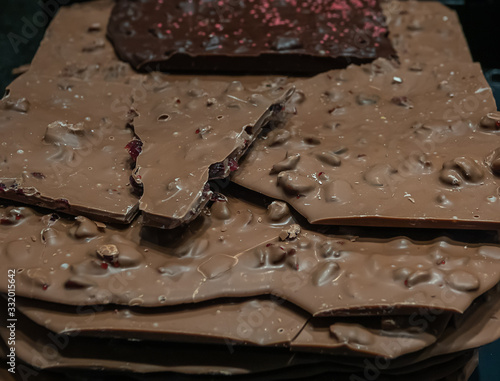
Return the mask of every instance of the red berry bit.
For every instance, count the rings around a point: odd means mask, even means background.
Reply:
[[[229,159],[228,163],[230,170],[230,171],[234,171],[238,170],[239,166],[237,161],[234,159]]]
[[[101,264],[101,268],[106,269],[108,269],[108,264],[106,262],[102,262]]]
[[[24,218],[24,215],[15,210],[11,210],[7,215],[1,216],[0,217],[0,225],[14,225],[23,218]]]
[[[47,284],[43,284],[42,287],[42,288],[45,292],[48,288],[50,286]]]
[[[141,140],[136,138],[133,139],[133,140],[128,143],[125,147],[133,160],[136,161],[138,156],[139,156],[142,151],[142,148],[143,144]]]

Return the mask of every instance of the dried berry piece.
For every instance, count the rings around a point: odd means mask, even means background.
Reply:
[[[139,156],[142,151],[142,148],[143,144],[141,140],[137,138],[135,138],[129,142],[125,147],[127,150],[133,161],[136,161],[138,156]]]

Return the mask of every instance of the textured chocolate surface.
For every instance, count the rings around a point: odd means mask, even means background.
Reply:
[[[276,129],[258,141],[232,179],[238,184],[275,198],[285,200],[312,223],[463,228],[498,228],[498,172],[496,165],[498,146],[496,136],[500,116],[494,112],[496,108],[491,92],[478,64],[457,63],[437,64],[418,70],[406,67],[395,68],[387,61],[382,59],[362,67],[352,66],[343,71],[334,71],[296,82],[296,112],[283,129]]]
[[[106,37],[106,29],[113,2],[112,0],[97,0],[60,8],[56,16],[49,25],[39,48],[31,64],[30,70],[36,74],[54,77],[99,81],[126,82],[134,73],[133,69],[127,64],[117,58],[111,44]]]
[[[396,313],[402,309],[412,311],[423,306],[463,312],[475,298],[494,286],[500,279],[499,247],[492,245],[463,245],[444,238],[426,242],[413,242],[403,237],[381,240],[325,235],[299,228],[297,238],[297,226],[278,204],[271,204],[268,211],[233,198],[226,202],[219,201],[185,229],[164,232],[149,228],[142,231],[137,223],[122,231],[100,227],[90,220],[80,217],[74,222],[49,216],[41,217],[26,208],[6,209],[0,227],[3,260],[0,269],[18,268],[16,286],[18,295],[67,304],[116,304],[152,306],[171,305],[203,301],[223,297],[240,297],[271,294],[281,297],[315,315],[365,315],[375,313]]]
[[[352,319],[338,320],[319,318],[312,319],[292,342],[291,347],[296,350],[313,351],[335,355],[349,354],[358,352],[362,355],[373,356],[379,356],[385,358],[394,358],[423,349],[435,343],[450,318],[450,314],[440,315],[432,329],[423,329],[409,323],[409,317],[389,317],[380,319],[372,316],[360,321]]]
[[[125,337],[133,339],[147,339],[205,343],[221,341],[235,345],[246,343],[261,345],[281,344],[289,345],[296,351],[311,351],[343,356],[360,354],[394,359],[404,356],[392,365],[396,368],[407,366],[413,357],[421,361],[433,357],[478,347],[500,337],[500,283],[478,299],[461,315],[453,315],[437,310],[422,309],[409,316],[377,316],[338,318],[314,318],[306,323],[307,315],[294,310],[290,304],[278,299],[274,300],[256,299],[239,302],[225,302],[221,301],[203,305],[185,306],[178,308],[106,308],[102,306],[74,307],[59,305],[24,299],[18,300],[18,309],[32,321],[58,334],[78,335],[97,337]],[[405,355],[428,348],[412,356]]]
[[[381,4],[390,32],[389,37],[395,49],[402,64],[408,66],[413,64],[424,66],[432,62],[439,63],[448,62],[472,62],[472,58],[456,12],[436,1],[405,1],[389,0]]]
[[[230,198],[229,202],[219,201],[188,226],[167,232],[139,226],[141,219],[128,228],[115,229],[80,217],[75,221],[32,213],[26,208],[1,209],[0,236],[1,272],[8,267],[18,268],[17,281],[23,295],[66,304],[84,304],[88,306],[65,306],[24,299],[24,312],[37,323],[59,333],[74,331],[75,324],[83,329],[82,336],[63,351],[47,352],[53,333],[25,319],[18,324],[18,370],[23,360],[43,369],[77,369],[62,376],[42,370],[36,379],[47,380],[85,378],[97,380],[122,379],[165,379],[166,374],[138,376],[136,372],[169,372],[235,374],[264,371],[254,377],[260,379],[322,378],[310,375],[331,371],[336,372],[322,379],[349,379],[350,372],[366,378],[361,369],[372,354],[391,358],[391,369],[381,375],[379,380],[430,380],[458,370],[446,380],[467,379],[478,358],[467,355],[460,357],[453,353],[485,344],[500,337],[497,287],[476,299],[498,280],[498,245],[476,245],[482,234],[458,238],[465,243],[452,242],[445,238],[416,243],[404,238],[393,238],[402,230],[380,229],[377,234],[391,239],[370,240],[376,230],[350,228],[312,230],[302,219],[291,219],[285,205],[276,202],[267,210]],[[134,73],[128,65],[117,58],[104,33],[113,1],[98,1],[64,7],[52,23],[26,78],[38,78],[49,90],[52,82],[76,88],[79,95],[97,94],[95,110],[103,111],[101,90],[111,88],[119,97],[122,112],[134,99],[137,110],[143,112],[144,88],[149,95],[169,91],[180,81],[198,86],[195,76]],[[455,13],[438,4],[423,2],[390,2],[383,5],[393,41],[402,65],[401,71],[418,70],[409,83],[423,93],[426,88],[418,83],[442,63],[454,61],[469,63],[471,59]],[[239,81],[251,93],[263,93],[262,82],[274,88],[278,97],[293,80],[276,77],[228,77],[204,76],[202,81]],[[16,99],[29,93],[24,91],[10,100],[2,113],[18,126],[30,112],[23,114],[27,104]],[[455,315],[445,329],[432,318],[448,320],[439,308],[429,315],[419,305],[462,311],[473,302],[463,315]],[[133,136],[129,129],[117,149],[117,157],[123,157],[128,177],[131,161],[123,148]],[[416,313],[431,325],[423,330],[407,326],[408,318]],[[294,346],[294,354],[284,348],[256,347],[241,351],[240,343]],[[315,316],[297,338],[291,340],[310,314],[331,315],[368,315],[343,317]],[[460,118],[464,111],[476,116],[473,100],[458,104]],[[138,339],[162,339],[168,343],[106,339],[102,336]],[[260,295],[272,293],[291,301],[277,304]],[[82,373],[90,368],[122,371],[119,375],[104,372]],[[483,119],[484,128],[495,128],[495,115]],[[112,215],[97,204],[95,219]],[[290,159],[280,166],[302,162],[291,149]],[[46,172],[34,172],[28,182],[45,179]],[[99,153],[91,166],[109,166]],[[421,231],[410,236],[436,238],[436,231],[425,233]],[[75,315],[74,310],[100,310],[94,315]],[[225,296],[244,297],[258,295],[257,299],[218,299]],[[77,122],[65,129],[78,136]],[[341,230],[362,237],[331,235]],[[493,171],[496,157],[484,155]],[[446,109],[457,110],[456,95]],[[96,303],[118,303],[124,306],[92,306]],[[78,209],[67,212],[93,214],[86,208]],[[19,191],[15,199],[32,203]],[[257,315],[266,317],[262,325],[255,325]],[[446,66],[436,69],[439,76],[450,68]],[[0,342],[0,356],[5,356],[4,345]],[[79,192],[77,197],[90,198],[86,192]],[[112,184],[113,175],[101,178]],[[45,206],[56,208],[47,197]],[[380,98],[393,101],[388,92]],[[291,303],[308,310],[301,313]],[[457,368],[470,360],[466,370]],[[43,122],[46,114],[35,111]],[[88,176],[88,186],[93,187],[93,179]],[[208,344],[223,341],[227,346]],[[175,379],[192,379],[175,374]],[[472,63],[453,67],[468,68]],[[293,224],[301,222],[300,232]],[[237,356],[228,355],[233,347]],[[20,80],[12,86],[22,88]],[[74,118],[84,114],[75,110]],[[122,82],[116,86],[104,82]],[[249,194],[237,193],[243,199]]]
[[[140,205],[144,215],[144,223],[161,227],[172,228],[195,218],[211,194],[206,184],[209,179],[226,177],[237,168],[239,159],[257,136],[263,125],[278,117],[293,89],[259,86],[247,89],[238,81],[233,82],[195,79],[172,82],[161,78],[141,76],[131,78],[128,85],[103,80],[96,74],[91,82],[82,82],[78,79],[35,75],[37,65],[31,72],[13,83],[8,94],[1,102],[0,118],[5,121],[0,129],[7,137],[1,142],[5,148],[2,152],[3,163],[0,167],[0,197],[47,207],[73,214],[84,214],[105,221],[130,222],[138,209],[139,197],[145,189]],[[141,150],[142,144],[146,144],[133,174],[131,169]],[[46,90],[54,90],[49,98],[45,98]],[[13,131],[20,131],[22,138],[17,138]],[[127,122],[133,123],[133,129],[128,126]],[[128,158],[126,147],[133,159]]]
[[[344,0],[305,2],[290,0],[257,0],[253,1],[211,0],[207,1],[195,0],[165,1],[159,0],[120,0],[113,10],[108,27],[108,35],[120,57],[139,70],[149,69],[168,71],[266,72],[313,73],[346,66],[350,63],[369,62],[378,57],[392,57],[396,53],[387,37],[388,33],[383,14],[376,0]]]
[[[16,350],[19,359],[42,369],[54,369],[89,368],[103,370],[131,371],[136,373],[173,372],[190,374],[233,375],[237,379],[237,375],[253,374],[260,379],[300,379],[334,371],[342,380],[351,374],[363,374],[363,362],[358,366],[346,365],[334,357],[293,353],[277,348],[268,349],[251,347],[234,346],[231,355],[227,354],[227,346],[205,345],[192,346],[188,344],[152,342],[137,342],[122,340],[90,340],[80,337],[61,339],[66,343],[57,347],[51,342],[49,333],[42,328],[23,320],[23,330],[19,332],[17,338],[18,346]],[[399,369],[385,369],[381,380],[414,379],[418,376],[428,380],[437,380],[461,368],[474,352],[462,352],[414,363]],[[0,328],[0,335],[5,338],[5,328]],[[50,346],[50,353],[45,349]]]
[[[133,104],[137,115],[133,122],[134,130],[142,144],[142,151],[137,159],[137,166],[134,172],[134,179],[143,189],[140,205],[145,224],[165,228],[172,228],[195,218],[211,196],[206,182],[210,179],[223,179],[238,168],[238,160],[257,137],[263,126],[278,118],[287,101],[293,93],[294,89],[274,89],[264,92],[256,92],[244,87],[240,81],[227,82],[207,81],[198,78],[190,81],[166,82],[158,83],[151,89],[145,86],[145,96]]]
[[[1,137],[0,166],[0,197],[46,207],[72,214],[84,214],[93,216],[103,221],[130,222],[138,210],[138,198],[132,194],[129,179],[131,173],[129,157],[124,147],[132,139],[133,133],[127,126],[128,114],[131,104],[129,87],[121,84],[98,82],[84,82],[72,79],[52,78],[26,73],[9,86],[7,94],[0,102],[0,125]]]
[[[164,340],[184,342],[221,343],[264,345],[288,344],[300,332],[310,315],[281,300],[272,300],[261,298],[240,301],[207,303],[185,306],[178,308],[155,308],[151,309],[139,308],[107,308],[100,306],[76,307],[43,303],[27,299],[19,300],[17,307],[23,314],[36,323],[58,334],[78,335],[98,337],[115,337],[119,338]]]

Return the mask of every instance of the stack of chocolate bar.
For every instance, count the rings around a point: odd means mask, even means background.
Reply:
[[[438,3],[361,0],[236,0],[100,0],[64,7],[52,22],[29,70],[10,85],[0,104],[0,274],[15,274],[15,341],[7,326],[0,327],[0,355],[4,358],[15,352],[17,378],[25,380],[220,380],[467,380],[477,365],[477,348],[500,338],[500,247],[496,230],[500,227],[500,118],[491,91],[477,63],[473,63],[456,14]],[[2,311],[8,311],[7,295],[13,288],[2,282]],[[0,375],[8,379],[9,371],[0,369]]]

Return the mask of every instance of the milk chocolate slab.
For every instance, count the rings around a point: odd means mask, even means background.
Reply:
[[[222,303],[213,303],[173,308],[146,309],[142,308],[105,308],[101,306],[90,306],[86,308],[49,304],[29,299],[17,300],[17,308],[32,321],[60,335],[75,335],[137,339],[149,339],[187,342],[220,343],[264,345],[288,344],[298,334],[308,319],[309,315],[280,300],[271,300],[262,298]]]
[[[128,62],[137,70],[149,69],[167,71],[236,72],[243,73],[264,72],[313,73],[346,66],[350,63],[370,62],[378,57],[393,57],[395,53],[387,37],[388,31],[380,6],[376,0],[344,0],[308,2],[270,1],[258,0],[250,2],[224,0],[194,1],[146,1],[120,0],[112,11],[108,27],[108,35],[119,57]]]
[[[138,210],[138,198],[132,194],[129,179],[131,173],[129,156],[124,146],[132,139],[133,133],[127,126],[128,114],[131,105],[130,88],[125,85],[100,82],[85,82],[69,79],[60,79],[28,74],[19,78],[10,85],[5,96],[0,102],[1,159],[0,168],[0,198],[41,206],[74,214],[83,214],[103,221],[130,222]]]
[[[333,315],[406,314],[424,307],[463,312],[475,298],[492,288],[500,279],[500,248],[495,245],[466,245],[441,238],[426,242],[413,242],[403,237],[386,240],[364,239],[321,234],[299,228],[287,214],[285,205],[273,203],[267,211],[231,197],[228,202],[219,201],[186,228],[168,232],[150,228],[141,230],[139,221],[127,229],[103,228],[83,217],[70,221],[51,215],[43,217],[24,208],[5,209],[0,227],[1,253],[0,269],[18,268],[16,283],[17,295],[65,304],[110,304],[163,306],[205,301],[223,297],[246,297],[269,294],[278,296],[317,316]]]
[[[434,343],[444,329],[451,316],[451,313],[441,314],[426,327],[417,327],[410,322],[409,316],[391,317],[372,316],[361,318],[348,318],[342,319],[316,318],[305,325],[308,315],[292,310],[290,306],[268,300],[255,299],[236,303],[213,303],[208,306],[185,307],[173,309],[113,308],[107,309],[101,306],[90,306],[86,308],[49,304],[29,299],[22,299],[17,302],[17,309],[29,319],[53,332],[63,335],[78,335],[94,337],[112,337],[145,340],[149,339],[185,342],[220,343],[228,342],[234,345],[245,343],[257,345],[289,345],[297,351],[311,351],[339,355],[363,355],[393,358],[422,349]],[[411,320],[425,319],[423,315]],[[461,350],[455,346],[455,351]]]
[[[398,55],[399,61],[408,66],[424,66],[432,62],[436,63],[449,62],[473,62],[457,13],[439,2],[433,1],[402,1],[390,0],[381,4],[389,29],[389,37]]]
[[[473,305],[466,313],[462,321],[455,325],[450,324],[436,343],[423,351],[421,353],[419,357],[423,359],[456,351],[479,347],[495,341],[500,338],[500,287],[498,284],[494,289],[490,290],[481,300],[477,305]]]
[[[327,224],[452,228],[499,228],[498,216],[499,205],[497,188],[500,183],[496,166],[498,152],[497,133],[498,116],[492,94],[478,64],[450,63],[431,65],[422,70],[403,66],[396,68],[387,60],[381,59],[364,67],[352,66],[343,71],[334,71],[296,82],[296,113],[284,128],[273,130],[257,142],[232,179],[237,183],[253,190],[287,202],[312,223]]]
[[[399,358],[392,363],[395,368],[407,366],[409,362],[419,357],[420,361],[437,356],[479,347],[494,341],[500,338],[500,284],[479,297],[463,314],[455,314],[451,320],[449,315],[437,310],[421,310],[419,315],[380,317],[368,317],[364,319],[342,319],[314,318],[308,322],[306,326],[292,342],[291,347],[298,350],[317,351],[336,355],[341,354],[352,354],[359,352],[369,356],[379,356],[387,358]],[[413,355],[406,355],[419,351]]]
[[[61,7],[49,26],[31,65],[30,72],[53,77],[100,81],[124,82],[134,73],[130,66],[117,58],[111,44],[106,37],[106,29],[113,2],[109,0],[92,1]]]
[[[143,189],[140,205],[145,224],[165,228],[174,228],[195,218],[211,197],[206,181],[225,178],[238,167],[238,161],[255,139],[265,124],[278,119],[287,101],[293,93],[293,88],[283,89],[272,89],[264,93],[252,91],[244,87],[240,81],[227,82],[205,81],[201,79],[194,79],[190,81],[178,81],[166,82],[162,88],[146,92],[144,97],[134,105],[137,116],[133,122],[134,130],[142,145],[142,151],[137,159],[137,167],[133,175],[137,185]]]
[[[426,319],[422,316],[415,316],[411,319],[407,316],[400,316],[382,317],[371,316],[364,319],[340,319],[317,318],[311,319],[297,337],[291,342],[291,347],[296,350],[307,351],[314,351],[336,355],[355,355],[376,356],[391,359],[421,350],[436,342],[450,319],[451,314],[441,314],[425,327],[417,326],[413,322],[419,319]]]
[[[40,369],[62,370],[81,369],[98,369],[102,371],[131,371],[135,373],[174,372],[195,375],[209,374],[213,376],[233,375],[232,379],[242,379],[237,375],[267,380],[292,379],[305,379],[315,375],[319,376],[327,372],[335,372],[342,380],[354,373],[362,374],[363,368],[350,367],[335,362],[335,357],[331,357],[332,361],[327,361],[319,355],[295,354],[287,353],[277,348],[271,349],[248,347],[234,347],[232,354],[228,355],[228,348],[223,346],[206,346],[200,345],[196,348],[186,345],[151,342],[95,340],[91,341],[78,337],[54,337],[59,340],[65,344],[55,345],[53,336],[38,327],[24,321],[17,338],[17,346],[18,358]],[[437,380],[461,367],[457,362],[469,359],[474,352],[465,352],[433,359],[408,367],[408,371],[401,369],[395,376],[385,371],[380,380],[395,380],[398,376],[413,380],[416,375],[425,376],[425,380]],[[1,335],[5,340],[6,328],[0,328]]]

